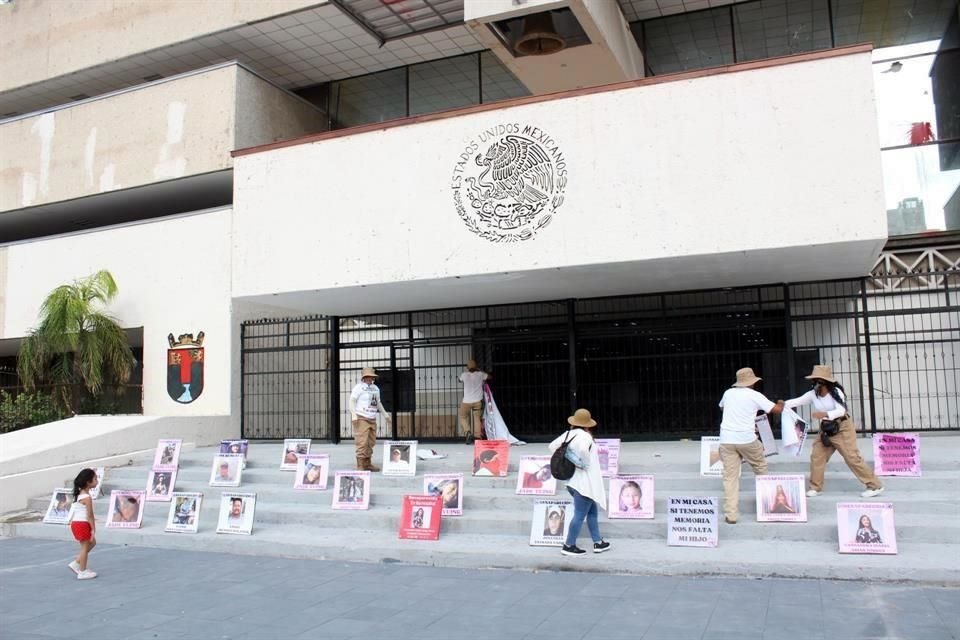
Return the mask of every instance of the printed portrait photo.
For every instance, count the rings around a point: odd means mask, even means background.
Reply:
[[[107,520],[107,527],[116,528],[139,528],[141,522],[145,499],[145,491],[112,491]]]
[[[569,516],[573,514],[573,506],[570,500],[538,500],[534,502],[529,543],[532,546],[561,546],[565,538],[569,524]]]
[[[555,495],[557,484],[550,469],[550,456],[522,456],[519,460],[516,493],[522,495]]]
[[[335,473],[332,509],[365,509],[369,507],[371,472],[339,471]]]
[[[151,470],[148,475],[148,480],[146,490],[147,501],[169,501],[174,487],[176,472],[172,470],[168,471],[160,470]]]
[[[200,505],[202,500],[202,494],[196,493],[183,493],[175,492],[172,497],[165,530],[171,532],[183,532],[194,533],[198,531]]]
[[[807,522],[807,511],[804,476],[799,474],[787,475],[768,474],[756,478],[756,492],[757,518],[758,522]]]
[[[244,494],[224,493],[221,497],[220,511],[216,533],[228,533],[251,534],[253,525],[256,498],[254,494]]]
[[[242,455],[238,454],[220,454],[214,457],[211,472],[211,476],[209,484],[212,486],[239,486],[241,482],[242,472]]]
[[[509,443],[503,439],[493,441],[474,441],[474,453],[473,476],[505,477],[508,473]]]
[[[424,493],[433,496],[441,496],[443,500],[442,505],[442,516],[457,516],[462,515],[462,492],[463,474],[425,474],[424,479]]]
[[[839,545],[841,553],[880,554],[897,554],[897,548],[893,503],[838,503],[837,508]]]
[[[73,501],[73,497],[72,490],[67,488],[60,488],[54,490],[43,519],[43,523],[58,524],[65,524],[69,522],[69,518]]]
[[[612,519],[647,519],[654,518],[654,479],[652,475],[613,476],[609,483],[608,517]]]
[[[301,490],[326,490],[328,479],[329,457],[327,454],[300,454],[297,465],[294,481],[294,488]]]
[[[410,526],[415,529],[421,529],[428,525],[429,525],[432,511],[432,507],[417,507],[412,510]]]
[[[383,475],[392,476],[411,476],[415,475],[416,469],[416,453],[417,443],[414,441],[388,441],[384,443],[382,471]]]
[[[559,537],[563,535],[566,515],[566,508],[563,506],[551,506],[545,512],[543,534],[546,537]]]
[[[182,445],[182,441],[178,439],[160,439],[158,443],[152,468],[159,469],[173,469],[178,466],[180,451]]]
[[[284,439],[283,450],[280,467],[283,470],[296,470],[297,468],[299,457],[308,454],[310,450],[311,441],[307,439]]]
[[[700,472],[701,476],[722,476],[722,464],[719,453],[719,437],[711,436],[703,436],[700,441],[701,451],[701,457]]]

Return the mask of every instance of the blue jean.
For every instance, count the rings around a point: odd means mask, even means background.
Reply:
[[[602,538],[599,531],[598,518],[598,508],[596,502],[591,499],[584,496],[569,486],[566,488],[573,498],[574,502],[574,513],[569,526],[568,533],[565,544],[568,546],[574,546],[579,535],[584,519],[586,519],[588,528],[592,539],[595,543],[600,542]]]

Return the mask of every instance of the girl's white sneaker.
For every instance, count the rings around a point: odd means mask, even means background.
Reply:
[[[79,564],[76,560],[69,562],[68,566],[75,574],[79,574],[81,570]]]
[[[77,575],[77,579],[80,580],[92,579],[97,577],[97,573],[91,570],[80,571]]]

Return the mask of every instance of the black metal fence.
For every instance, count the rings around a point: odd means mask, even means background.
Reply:
[[[243,433],[246,438],[308,437],[337,440],[351,436],[347,400],[363,366],[377,367],[385,407],[394,415],[392,432],[379,435],[439,440],[458,437],[457,414],[462,392],[458,377],[471,356],[492,376],[491,389],[510,431],[522,439],[541,440],[555,435],[573,408],[586,406],[599,418],[600,432],[635,440],[695,437],[716,432],[721,414],[716,404],[740,367],[751,366],[764,378],[762,391],[772,398],[794,397],[809,388],[804,377],[818,361],[831,364],[847,390],[853,415],[863,431],[960,429],[960,272],[946,270],[908,281],[895,275],[850,280],[394,313],[343,318],[329,317],[263,320],[242,325]]]

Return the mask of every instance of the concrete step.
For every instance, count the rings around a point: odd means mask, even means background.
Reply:
[[[729,575],[759,577],[767,576],[905,582],[913,581],[951,585],[959,584],[956,544],[946,549],[943,544],[903,541],[896,556],[838,555],[835,540],[796,540],[759,543],[752,539],[735,537],[734,527],[722,527],[718,548],[668,547],[662,539],[611,539],[613,547],[608,553],[577,558],[562,557],[557,548],[530,547],[523,536],[444,532],[438,541],[398,540],[395,530],[325,528],[306,525],[255,528],[252,536],[217,535],[209,522],[202,524],[199,534],[158,534],[154,529],[98,531],[98,540],[103,543],[191,550],[209,550],[244,555],[380,562],[398,562],[462,568],[507,568],[537,570],[573,570],[646,575]],[[0,535],[62,540],[66,549],[74,547],[66,527],[31,523],[0,525]],[[90,560],[96,566],[96,550]]]

